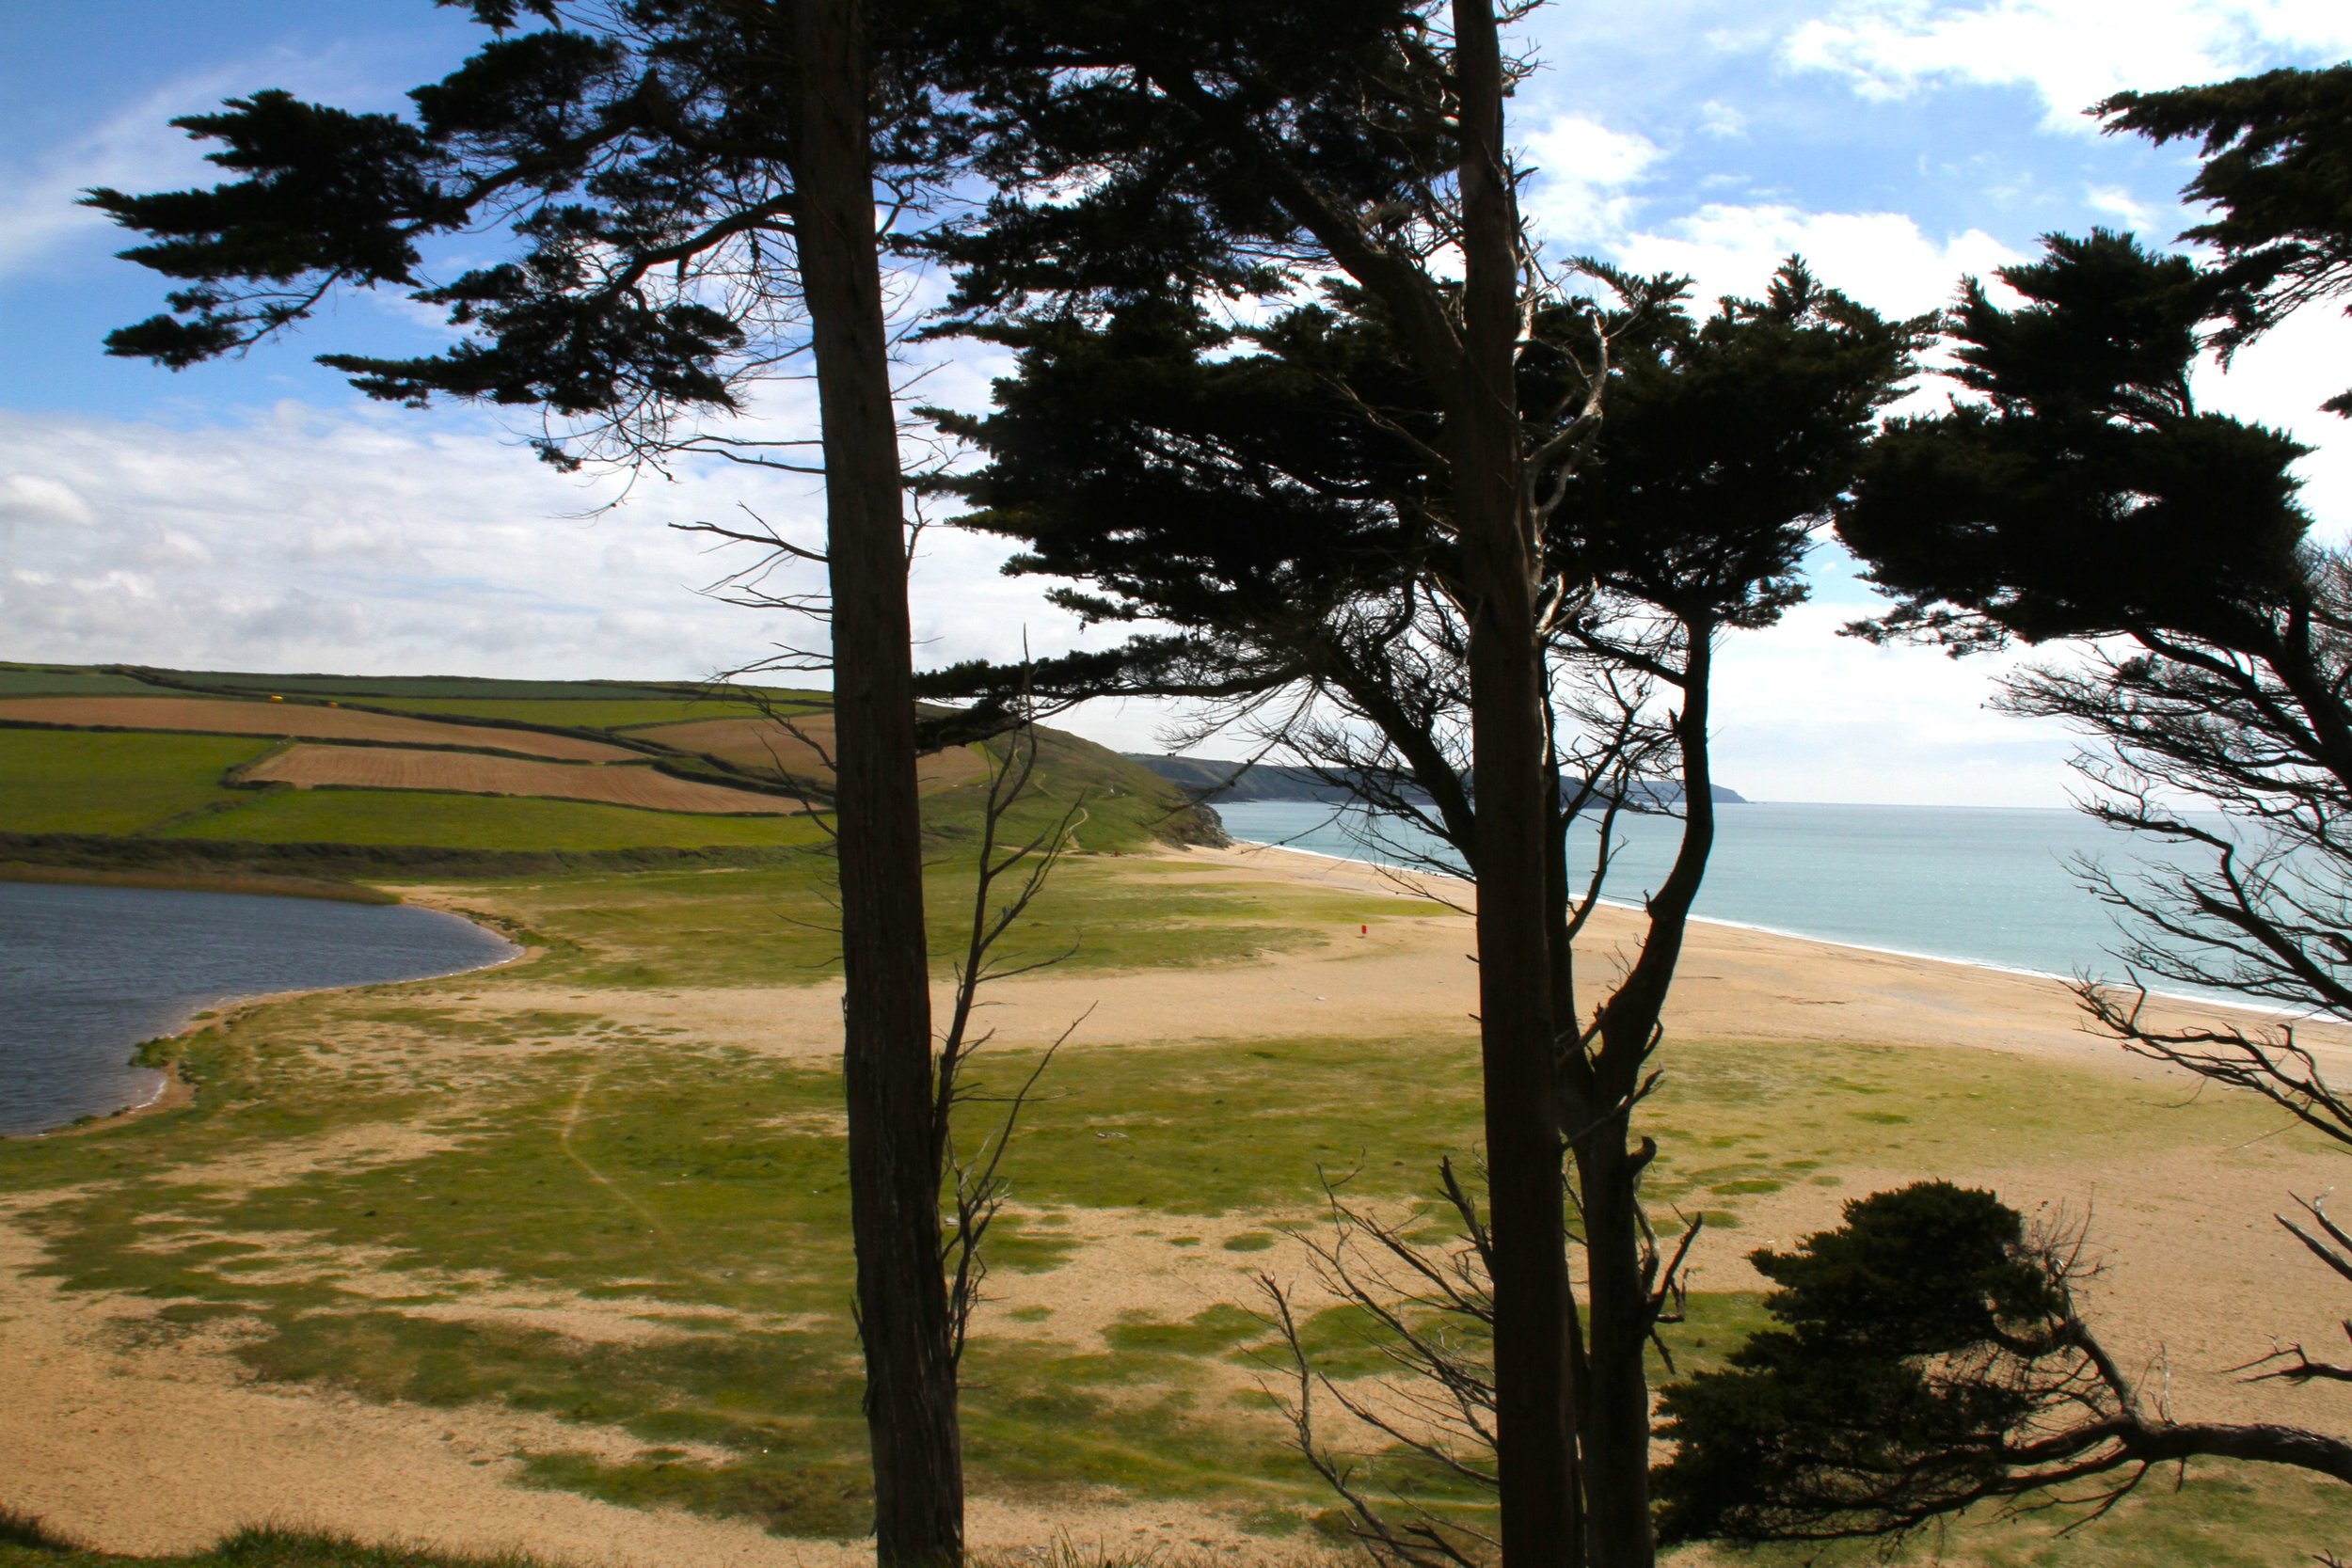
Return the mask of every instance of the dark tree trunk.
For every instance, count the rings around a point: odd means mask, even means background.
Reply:
[[[931,1046],[900,464],[874,228],[867,70],[858,0],[796,0],[802,113],[794,167],[798,253],[815,354],[825,455],[836,735],[836,812],[846,998],[844,1058],[857,1297],[875,1488],[878,1559],[886,1568],[959,1563],[962,1545],[962,1480],[947,1303],[940,1260],[939,1177],[931,1156]]]
[[[1460,174],[1466,269],[1462,357],[1448,408],[1456,507],[1470,618],[1469,653],[1478,881],[1476,915],[1486,1132],[1494,1249],[1494,1350],[1502,1546],[1505,1568],[1553,1568],[1579,1560],[1567,1327],[1572,1307],[1564,1245],[1562,1146],[1556,1109],[1548,905],[1547,733],[1535,614],[1535,545],[1520,498],[1519,427],[1514,385],[1519,295],[1517,225],[1502,164],[1502,69],[1491,0],[1455,0],[1455,31],[1465,146]]]
[[[1629,1123],[1711,847],[1715,828],[1707,735],[1711,629],[1693,625],[1676,730],[1681,754],[1685,826],[1676,863],[1648,903],[1648,926],[1636,963],[1601,1010],[1599,1053],[1586,1090],[1569,1112],[1590,1124],[1571,1129],[1587,1242],[1590,1300],[1581,1443],[1593,1568],[1650,1568],[1656,1554],[1649,1495],[1650,1410],[1644,1350],[1654,1322],[1651,1285],[1640,1265],[1645,1244],[1639,1218],[1639,1181],[1655,1146],[1633,1146]]]

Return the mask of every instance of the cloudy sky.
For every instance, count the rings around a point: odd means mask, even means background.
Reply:
[[[428,329],[398,300],[350,299],[305,339],[180,375],[101,356],[103,333],[159,307],[153,276],[111,259],[117,233],[72,199],[92,184],[151,190],[198,181],[205,166],[166,120],[263,86],[373,109],[455,64],[476,37],[469,24],[421,0],[10,0],[0,18],[0,657],[292,671],[699,677],[751,661],[791,629],[697,593],[728,567],[665,525],[752,507],[787,527],[816,515],[807,484],[690,472],[636,483],[556,476],[521,448],[526,430],[469,410],[414,412],[370,404],[307,359],[328,347],[424,345]],[[1827,280],[1883,310],[1918,312],[1948,300],[1959,277],[2030,255],[2041,234],[2106,224],[2166,240],[2188,222],[2174,196],[2193,166],[2184,154],[2098,135],[2079,111],[2118,87],[2158,87],[2352,55],[2352,7],[2336,0],[1650,1],[1560,0],[1533,18],[1527,37],[1547,67],[1516,106],[1516,133],[1540,168],[1534,211],[1561,246],[1695,276],[1705,294],[1756,290],[1780,256],[1801,252]],[[1834,632],[1874,602],[1833,549],[1816,557],[1816,598],[1776,629],[1733,640],[1722,662],[1718,776],[1758,800],[2062,804],[2066,736],[1984,711],[1994,665],[1859,646]],[[2352,430],[2314,410],[2352,363],[2352,329],[2314,318],[2206,380],[2206,403],[2332,446],[2306,465],[2307,497],[2324,526],[2352,518]],[[916,576],[916,621],[926,661],[1069,647],[1079,635],[977,541],[934,532]],[[1073,726],[1130,750],[1151,748],[1157,714],[1104,705]],[[979,407],[995,366],[979,358],[947,367],[926,396]],[[761,409],[777,431],[805,420],[805,401],[787,391]]]

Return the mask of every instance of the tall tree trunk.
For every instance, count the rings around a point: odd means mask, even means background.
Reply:
[[[1555,1568],[1578,1560],[1567,1330],[1572,1307],[1564,1248],[1562,1145],[1556,1112],[1548,896],[1547,731],[1535,620],[1536,544],[1520,497],[1519,434],[1514,378],[1520,285],[1514,200],[1503,172],[1503,76],[1492,0],[1455,0],[1454,20],[1464,145],[1460,172],[1465,268],[1463,357],[1449,413],[1456,502],[1470,613],[1469,655],[1478,875],[1477,930],[1486,1132],[1494,1252],[1494,1359],[1502,1558],[1507,1568]]]
[[[859,1324],[866,1369],[866,1408],[874,1471],[878,1557],[885,1568],[946,1568],[962,1558],[962,1477],[947,1304],[940,1259],[939,1178],[931,1157],[931,1045],[900,467],[874,224],[868,74],[859,0],[796,0],[801,113],[794,167],[798,254],[813,340],[825,455],[836,738],[836,813],[846,995],[844,1060]]]
[[[1652,1323],[1651,1288],[1643,1272],[1638,1183],[1655,1145],[1630,1141],[1629,1117],[1713,842],[1715,822],[1708,739],[1711,627],[1692,625],[1680,707],[1676,721],[1684,791],[1684,831],[1675,864],[1648,901],[1649,926],[1634,966],[1601,1010],[1599,1053],[1589,1104],[1578,1108],[1594,1125],[1575,1140],[1574,1151],[1587,1240],[1590,1301],[1582,1453],[1593,1568],[1650,1568],[1656,1558],[1648,1483],[1650,1416],[1645,1353]]]

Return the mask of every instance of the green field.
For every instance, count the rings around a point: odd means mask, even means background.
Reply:
[[[537,700],[360,698],[366,706],[422,716],[474,719],[570,729],[616,730],[700,720],[753,716],[757,710],[744,703],[714,697],[667,697],[656,699],[603,699]]]
[[[657,812],[592,802],[406,790],[319,788],[249,795],[235,810],[186,822],[157,836],[242,840],[260,843],[426,846],[464,849],[591,851],[654,846],[680,847],[801,846],[821,840],[821,832],[804,817],[735,816]]]
[[[253,737],[41,730],[0,727],[0,831],[27,833],[137,834],[189,814],[234,807],[252,798],[220,784],[226,770],[265,753],[276,742]]]
[[[0,728],[0,832],[105,837],[148,834],[186,841],[572,854],[645,849],[762,850],[812,845],[823,834],[807,821],[650,811],[589,802],[403,789],[232,790],[222,784],[225,771],[265,752],[272,741],[183,735]],[[193,688],[235,695],[280,689],[421,716],[479,721],[482,746],[496,747],[501,722],[661,737],[660,725],[745,714],[753,710],[680,688],[608,683],[520,682],[160,673],[182,687],[143,686],[104,671],[0,665],[0,680],[17,678],[29,690],[131,691],[180,696]],[[1192,832],[1186,802],[1149,772],[1103,748],[1049,730],[1040,734],[1041,763],[1007,832],[1027,835],[1047,830],[1075,805],[1077,843],[1088,851],[1146,847]],[[979,830],[985,788],[971,784],[926,797],[926,823],[940,855],[957,856]],[[771,697],[821,705],[822,694],[774,691]],[[94,863],[90,846],[76,846],[77,863]]]
[[[162,694],[157,688],[124,675],[77,667],[0,664],[0,697],[61,695],[84,695]]]
[[[518,1455],[528,1484],[757,1523],[785,1537],[853,1536],[868,1516],[836,1067],[822,1007],[810,1040],[773,1035],[808,1007],[739,991],[822,979],[838,970],[832,858],[815,818],[697,816],[563,800],[394,790],[227,788],[222,775],[276,744],[263,738],[0,729],[0,832],[71,835],[75,873],[118,858],[222,860],[220,874],[297,874],[335,845],[334,875],[396,879],[418,848],[565,854],[711,847],[723,858],[678,870],[533,872],[485,857],[454,897],[530,940],[535,958],[492,974],[273,1002],[151,1049],[199,1086],[193,1106],[0,1149],[0,1199],[61,1286],[153,1304],[135,1330],[161,1355],[198,1337],[260,1380],[446,1409],[520,1408],[580,1428]],[[983,1313],[964,1366],[966,1454],[976,1495],[1049,1506],[1065,1499],[1200,1504],[1279,1552],[1325,1541],[1334,1501],[1292,1450],[1261,1381],[1279,1370],[1249,1272],[1300,1278],[1327,1180],[1443,1241],[1434,1169],[1474,1157],[1480,1129],[1475,1024],[1466,1017],[1407,1034],[1350,1034],[1338,999],[1327,1029],[1205,1037],[1207,1009],[1174,1008],[1123,1038],[1092,1026],[1053,1064],[1009,1165],[1014,1202],[992,1240],[998,1305]],[[1821,1212],[1893,1172],[1965,1177],[2010,1161],[2117,1172],[2151,1150],[2191,1150],[2207,1170],[2266,1180],[2312,1147],[2257,1102],[1981,1052],[1672,1039],[1644,1120],[1661,1147],[1646,1192],[1666,1231],[1704,1215],[1698,1293],[1669,1338],[1683,1368],[1713,1365],[1761,1322],[1736,1262],[1762,1204]],[[1236,966],[1440,909],[1391,895],[1200,875],[1197,863],[1123,853],[1163,844],[1182,803],[1168,786],[1101,746],[1045,731],[1036,791],[1014,809],[1009,837],[1043,835],[1074,808],[1076,847],[1002,950],[1008,962],[1057,958],[1074,997],[1142,973],[1189,972],[1205,1003],[1227,995]],[[2153,1484],[2079,1536],[2055,1535],[2067,1514],[1968,1521],[1894,1555],[1997,1568],[2297,1562],[2332,1544],[2341,1490],[2281,1472],[2199,1465],[2181,1490]],[[408,712],[586,728],[715,715],[713,706],[644,689],[421,682],[421,695],[320,688]],[[961,946],[984,789],[970,784],[926,798],[931,954],[943,978]],[[230,1542],[188,1568],[435,1568],[422,1560],[282,1533]],[[1206,1261],[1181,1288],[1109,1312],[1081,1304],[1135,1247]],[[1325,1308],[1306,1327],[1329,1373],[1356,1379],[1386,1365],[1356,1315]],[[1869,1548],[1681,1553],[1676,1564],[1862,1564]],[[1003,1090],[1034,1066],[1042,1040],[1009,1035],[979,1058],[977,1087]],[[613,1319],[627,1333],[578,1337],[506,1311],[516,1299]],[[16,1544],[0,1517],[0,1568],[102,1560]],[[1439,1486],[1448,1509],[1484,1505]]]
[[[393,699],[526,699],[663,700],[675,698],[697,684],[691,682],[644,684],[616,681],[548,681],[470,677],[383,677],[156,670],[151,673],[163,684],[224,692],[269,692],[333,697]]]

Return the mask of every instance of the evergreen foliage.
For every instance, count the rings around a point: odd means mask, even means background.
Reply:
[[[1787,1254],[1759,1249],[1750,1259],[1776,1286],[1764,1306],[1778,1326],[1752,1338],[1721,1370],[1700,1373],[1664,1390],[1661,1435],[1677,1445],[1656,1477],[1662,1539],[1754,1542],[1887,1533],[1982,1497],[2006,1473],[2008,1434],[2035,1407],[2033,1393],[2020,1385],[1947,1375],[1947,1363],[1980,1361],[1988,1351],[2045,1335],[2063,1305],[2047,1274],[2026,1251],[2022,1218],[1988,1192],[1929,1181],[1848,1202],[1841,1228],[1813,1235]]]
[[[2282,433],[2197,408],[2188,383],[2214,293],[2211,277],[2184,258],[2153,255],[2130,237],[2098,230],[2087,238],[2052,237],[2045,259],[1997,273],[2026,302],[2005,309],[1972,278],[1947,326],[1961,361],[1954,377],[1978,397],[1939,414],[1893,420],[1867,458],[1838,533],[1899,607],[1870,633],[1926,635],[1963,646],[2109,634],[2157,626],[2241,641],[2303,581],[2300,547],[2310,526],[2291,467],[2311,450]]]
[[[2225,354],[2256,339],[2305,305],[2352,293],[2352,61],[2324,70],[2282,69],[2252,77],[2161,92],[2116,94],[2096,106],[2109,132],[2135,131],[2157,142],[2197,141],[2204,162],[2184,195],[2213,209],[2214,215],[2181,237],[2217,247],[2226,319],[2215,337]],[[2352,390],[2324,404],[2337,414],[2352,418]]]

